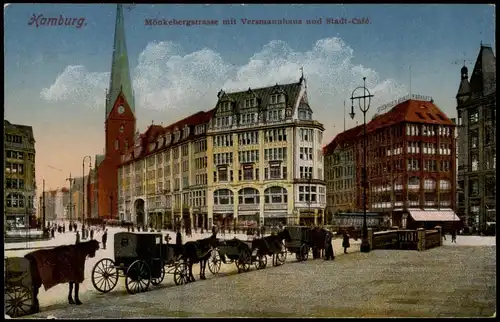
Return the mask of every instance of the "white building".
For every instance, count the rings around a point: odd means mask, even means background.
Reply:
[[[322,148],[322,137],[324,129],[321,123],[313,120],[313,112],[308,103],[305,81],[302,77],[299,82],[231,93],[219,92],[216,108],[208,112],[199,112],[168,127],[152,126],[143,134],[136,137],[136,145],[122,159],[123,163],[119,170],[119,217],[145,226],[151,222],[158,226],[165,222],[169,223],[175,218],[182,218],[186,224],[209,227],[213,223],[232,225],[233,221],[253,221],[268,225],[276,222],[291,223],[317,223],[322,222],[326,202]]]

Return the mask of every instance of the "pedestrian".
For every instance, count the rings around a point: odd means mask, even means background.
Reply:
[[[214,224],[212,227],[212,234],[214,234],[214,236],[217,232],[216,226]]]
[[[63,226],[63,233],[65,233],[65,223]]]
[[[127,231],[130,232],[130,226],[127,226]]]
[[[457,233],[455,229],[453,229],[451,235],[451,241],[452,243],[456,243],[456,241]]]
[[[182,251],[182,237],[180,228],[177,229],[176,237],[176,241],[175,252],[176,256],[177,256],[181,255]]]
[[[55,238],[55,229],[56,228],[52,227],[51,232],[51,237],[54,238]]]
[[[446,233],[444,229],[444,228],[443,226],[442,231],[443,240],[446,240]]]
[[[103,250],[104,249],[106,249],[107,235],[107,229],[106,229],[103,234],[102,237]]]
[[[332,241],[333,236],[331,232],[328,231],[326,234],[325,247],[325,260],[333,260],[335,259],[334,252],[333,248]]]
[[[349,238],[349,234],[345,231],[343,231],[343,239],[342,246],[344,249],[344,254],[347,254],[347,248],[351,247],[350,246]]]
[[[90,239],[93,240],[94,238],[94,230],[92,227],[90,230]]]
[[[80,243],[80,234],[77,230],[76,235],[76,243],[75,241],[76,244]]]

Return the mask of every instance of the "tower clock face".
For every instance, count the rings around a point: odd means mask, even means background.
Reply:
[[[124,106],[122,105],[118,107],[118,112],[119,114],[123,114],[125,110]]]

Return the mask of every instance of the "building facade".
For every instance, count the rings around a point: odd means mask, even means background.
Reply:
[[[31,216],[35,216],[34,200],[36,196],[35,151],[35,141],[32,127],[30,126],[12,124],[8,121],[4,120],[4,169],[5,179],[4,192],[5,204],[4,209],[5,223],[11,226],[23,227],[27,227]]]
[[[457,101],[458,148],[459,152],[458,161],[458,213],[462,218],[467,230],[474,232],[485,232],[488,226],[496,222],[496,89],[496,59],[491,46],[482,45],[469,82],[468,69],[464,66],[461,70],[461,80],[458,92],[456,97]]]
[[[325,161],[325,176],[327,191],[327,222],[331,222],[335,214],[341,212],[352,212],[357,210],[356,165],[356,144],[358,135],[362,130],[364,126],[360,125],[338,134],[324,149]]]
[[[182,219],[186,225],[194,225],[207,228],[213,224],[231,225],[235,222],[252,222],[269,225],[275,223],[322,222],[326,199],[326,191],[323,176],[323,159],[321,147],[323,126],[312,119],[312,111],[307,100],[305,80],[301,79],[298,83],[275,86],[233,93],[219,92],[216,107],[208,112],[199,112],[168,127],[152,126],[143,134],[136,136],[135,146],[122,158],[123,162],[119,169],[120,190],[119,194],[120,216],[135,223],[156,226]]]
[[[106,92],[105,103],[105,147],[103,155],[96,155],[94,159],[94,167],[89,173],[91,177],[87,190],[89,198],[88,203],[91,217],[118,218],[118,167],[121,162],[121,156],[133,145],[136,124],[135,111],[135,102],[131,82],[125,36],[125,25],[122,5],[118,3],[117,8],[110,85]]]
[[[45,194],[45,219],[47,222],[69,220],[70,202],[70,196],[69,189],[65,188],[46,191]],[[71,204],[71,207],[74,207],[74,204]],[[43,206],[43,199],[42,202],[42,208]]]

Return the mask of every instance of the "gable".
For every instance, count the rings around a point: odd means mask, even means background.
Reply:
[[[129,120],[134,119],[135,121],[135,116],[130,107],[130,106],[124,97],[121,92],[120,92],[111,110],[107,119]]]

